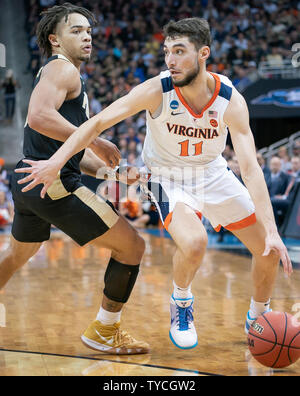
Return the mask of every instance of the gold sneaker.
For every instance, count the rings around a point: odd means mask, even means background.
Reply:
[[[130,336],[127,332],[120,329],[120,322],[116,323],[112,325],[104,325],[96,319],[87,329],[81,337],[82,342],[88,347],[95,350],[112,354],[120,355],[141,354],[149,353],[150,349],[149,345],[144,342],[135,340],[134,338]]]

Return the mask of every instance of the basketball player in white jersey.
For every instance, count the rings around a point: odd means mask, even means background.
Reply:
[[[165,38],[164,47],[166,63],[168,70],[136,87],[127,95],[119,99],[93,118],[83,124],[48,161],[26,161],[32,167],[18,170],[30,173],[21,183],[30,183],[24,188],[24,192],[41,183],[45,185],[40,195],[45,196],[47,190],[55,179],[59,170],[70,157],[87,146],[100,133],[123,120],[143,110],[147,110],[147,133],[143,153],[145,165],[152,175],[147,186],[160,214],[162,220],[176,244],[177,248],[173,261],[174,277],[174,291],[171,298],[171,319],[170,338],[177,347],[184,349],[194,348],[197,344],[197,336],[193,322],[193,297],[190,285],[203,259],[207,243],[207,234],[201,220],[203,214],[217,231],[222,226],[231,231],[249,249],[253,257],[253,293],[245,327],[246,333],[256,317],[270,309],[270,299],[281,259],[284,270],[289,276],[292,272],[292,266],[287,251],[277,231],[268,192],[262,171],[257,162],[254,140],[249,124],[249,113],[244,99],[237,91],[227,77],[207,72],[206,61],[210,54],[211,37],[207,21],[199,18],[190,18],[175,22],[171,21],[164,28]],[[222,154],[225,147],[228,130],[238,159],[245,188],[228,168]]]

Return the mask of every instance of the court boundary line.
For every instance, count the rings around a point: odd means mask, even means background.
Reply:
[[[39,355],[44,356],[63,357],[67,358],[80,359],[98,361],[104,361],[112,363],[118,363],[123,364],[134,365],[144,367],[157,368],[167,370],[171,370],[185,372],[193,373],[206,376],[224,376],[224,375],[199,371],[197,370],[178,368],[165,366],[146,364],[130,362],[120,361],[116,361],[112,359],[105,359],[85,356],[79,355],[69,355],[53,353],[32,351],[18,350],[8,349],[0,347],[0,352],[8,352]]]

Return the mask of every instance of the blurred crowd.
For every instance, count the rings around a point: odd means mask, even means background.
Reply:
[[[259,62],[266,61],[280,66],[284,60],[293,56],[292,45],[300,41],[300,0],[294,0],[123,0],[104,0],[97,2],[90,0],[72,1],[71,3],[84,6],[94,12],[99,23],[93,30],[93,54],[90,62],[83,65],[81,71],[86,83],[90,100],[90,112],[91,116],[97,113],[121,96],[127,93],[137,84],[156,75],[165,68],[162,47],[163,38],[162,28],[169,20],[195,16],[206,18],[210,23],[213,41],[210,58],[207,66],[209,70],[227,75],[238,89],[242,89],[256,79]],[[129,121],[119,124],[106,133],[107,138],[116,143],[127,156],[130,164],[138,160],[145,133],[145,120],[143,114]],[[35,34],[40,12],[48,7],[63,3],[65,0],[24,0],[27,12],[26,29],[28,37],[28,45],[31,56],[27,70],[35,75],[43,62],[40,55]]]

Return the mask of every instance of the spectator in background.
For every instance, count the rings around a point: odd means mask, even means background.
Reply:
[[[290,174],[297,179],[299,176],[300,178],[300,157],[298,154],[297,156],[293,156],[291,159],[291,165]]]
[[[20,86],[18,82],[14,76],[13,72],[11,69],[7,70],[6,75],[4,80],[1,84],[1,86],[4,90],[4,94],[6,113],[6,119],[8,123],[12,123],[13,118],[15,111],[16,95],[16,91]]]
[[[271,54],[270,52],[267,56],[267,60],[270,66],[277,67],[282,67],[283,65],[283,58],[277,46],[273,45],[271,47]]]
[[[136,134],[136,131],[134,127],[129,127],[128,130],[126,139],[127,141],[128,146],[133,140],[136,144],[140,143],[140,141]]]
[[[114,144],[118,145],[118,140],[115,133],[115,128],[113,127],[108,129],[101,135],[107,140],[108,140]]]
[[[271,182],[271,173],[270,168],[266,165],[265,160],[262,154],[261,153],[257,153],[257,160],[259,164],[262,169],[264,176],[268,189],[270,188]]]
[[[135,130],[135,123],[133,119],[133,117],[128,117],[128,118],[121,123],[120,123],[118,127],[118,131],[119,135],[123,137],[123,134],[125,137],[125,135],[127,136],[129,128],[134,128]]]
[[[143,213],[139,195],[137,192],[137,186],[135,182],[133,185],[129,186],[127,192],[127,196],[123,198],[120,200],[119,209],[120,213],[124,216],[131,222],[141,217]]]
[[[281,168],[282,164],[281,159],[277,156],[273,156],[270,161],[271,181],[269,188],[269,193],[271,198],[276,196],[279,195],[284,195],[288,186],[290,180],[289,176],[285,173],[281,171]]]
[[[133,166],[136,167],[137,163],[137,158],[135,153],[134,152],[130,152],[132,153],[129,153],[127,158],[127,162],[129,166]]]
[[[145,228],[149,226],[157,226],[159,222],[159,215],[157,210],[156,209],[155,205],[154,205],[150,202],[144,202],[142,205],[142,211],[139,217],[138,215],[137,218],[131,222],[132,225],[137,228]]]
[[[127,158],[128,155],[127,142],[126,138],[122,137],[119,141],[119,149],[121,154],[121,158],[123,159]]]
[[[295,142],[292,148],[292,155],[295,156],[300,156],[300,140],[299,140],[295,141]]]
[[[0,230],[4,228],[3,227],[12,223],[14,211],[13,206],[7,199],[6,194],[6,192],[1,189],[0,190]]]
[[[283,223],[286,216],[288,210],[293,201],[294,190],[295,192],[294,186],[296,185],[296,181],[300,175],[299,171],[300,167],[298,168],[300,161],[299,162],[299,163],[295,161],[295,165],[296,165],[298,169],[291,178],[287,187],[283,195],[276,195],[273,197],[271,197],[271,201],[274,213],[275,220],[278,227],[280,228]],[[299,157],[294,157],[298,158],[299,161]]]
[[[0,189],[6,193],[9,191],[10,180],[9,179],[7,171],[4,169],[5,161],[3,158],[0,158]]]
[[[300,156],[293,156],[291,159],[290,164],[291,162],[291,167],[288,173],[292,177],[296,179],[300,177]]]
[[[101,104],[99,100],[95,98],[95,95],[93,90],[90,90],[88,93],[89,103],[90,117],[92,117],[100,112],[101,112],[102,108]]]
[[[281,170],[284,172],[288,172],[291,168],[290,158],[288,154],[288,150],[287,150],[286,146],[281,146],[278,150],[278,156],[281,160],[282,166],[281,165]]]

